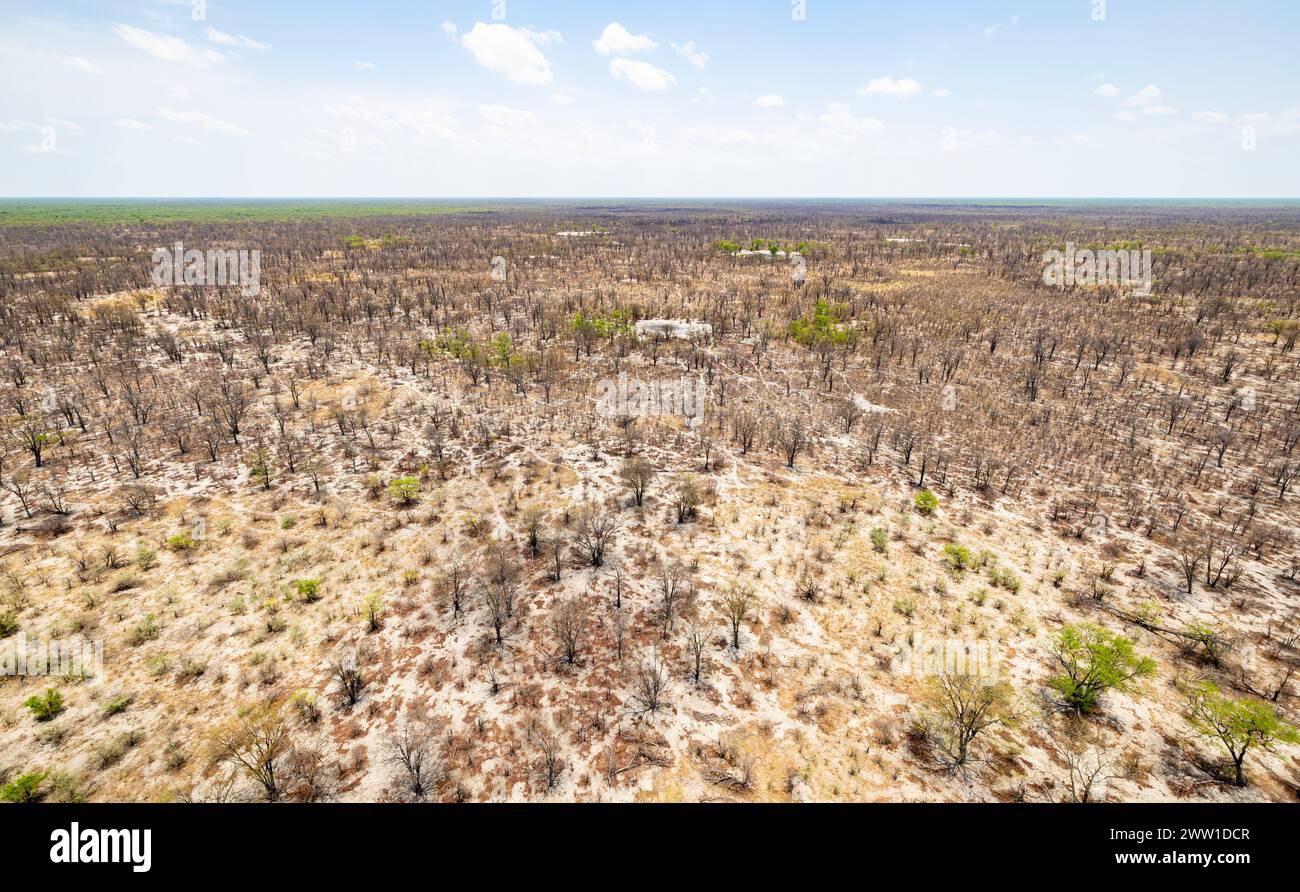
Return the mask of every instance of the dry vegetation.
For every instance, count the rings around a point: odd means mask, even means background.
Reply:
[[[3,408],[0,646],[81,637],[104,642],[104,667],[92,677],[25,677],[0,680],[0,780],[13,797],[112,800],[884,800],[1295,799],[1300,776],[1292,735],[1300,661],[1297,580],[1300,217],[1291,211],[784,206],[733,209],[575,208],[436,217],[118,227],[69,223],[0,231],[0,404]],[[1084,247],[1142,244],[1155,250],[1156,292],[1141,298],[1110,288],[1049,289],[1040,283],[1042,251],[1070,240]],[[151,286],[151,251],[175,243],[262,251],[262,289]],[[673,416],[612,417],[596,412],[597,383],[624,374],[647,381],[702,377],[708,394],[698,426]],[[907,648],[942,639],[987,644],[1001,668],[997,686],[909,672]],[[731,255],[718,241],[806,243],[807,284],[793,285],[785,261]],[[1061,679],[1088,669],[1069,633],[1107,645],[1114,674],[1093,698]],[[1253,719],[1240,778],[1214,722],[1228,715]],[[638,319],[706,321],[712,332],[686,337],[636,336]],[[492,255],[508,258],[506,282],[489,276]]]

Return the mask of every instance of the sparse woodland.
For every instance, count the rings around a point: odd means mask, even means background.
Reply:
[[[779,206],[564,208],[348,220],[11,227],[0,230],[0,646],[80,637],[105,643],[102,672],[0,679],[0,786],[9,800],[245,800],[1294,800],[1300,790],[1300,541],[1300,219],[1291,210]],[[1065,244],[1153,249],[1156,289],[1143,298],[1112,287],[1053,289],[1042,284],[1042,252]],[[173,245],[261,250],[261,294],[220,286],[153,287],[150,252]],[[704,381],[702,419],[599,413],[598,383],[619,378]],[[909,671],[908,654],[933,641],[981,642],[999,665],[996,685]],[[785,259],[728,251],[757,239],[806,256],[807,282],[795,286]],[[635,333],[644,318],[709,323],[689,338]],[[505,282],[489,274],[496,255],[508,260]]]

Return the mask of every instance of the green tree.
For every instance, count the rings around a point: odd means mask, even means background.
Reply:
[[[418,501],[420,494],[420,480],[412,475],[395,479],[390,483],[388,489],[390,497],[403,506],[409,506]]]
[[[1278,743],[1300,743],[1300,731],[1280,718],[1271,704],[1247,698],[1237,699],[1226,696],[1211,682],[1185,685],[1183,690],[1189,701],[1189,719],[1192,726],[1201,735],[1218,741],[1228,752],[1235,770],[1235,782],[1237,786],[1246,786],[1244,762],[1249,750],[1256,746],[1269,751]]]
[[[1089,622],[1062,628],[1051,651],[1064,671],[1050,680],[1048,684],[1079,712],[1088,713],[1096,710],[1102,695],[1109,690],[1128,691],[1135,680],[1154,676],[1156,665],[1152,658],[1138,656],[1134,651],[1134,642]]]
[[[501,368],[506,368],[517,358],[513,342],[509,334],[505,332],[500,332],[490,341],[490,347],[493,364]]]

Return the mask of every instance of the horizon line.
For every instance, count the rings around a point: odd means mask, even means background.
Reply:
[[[556,201],[687,201],[703,202],[724,201],[839,201],[905,202],[924,201],[1030,201],[1109,202],[1122,201],[1143,202],[1164,201],[1193,202],[1199,201],[1216,202],[1230,201],[1249,202],[1300,202],[1300,196],[1213,196],[1109,195],[1105,196],[1043,195],[1004,196],[997,195],[801,196],[759,195],[738,196],[726,195],[556,195],[552,196],[478,195],[250,195],[227,196],[206,195],[6,195],[0,197],[0,202],[35,201],[374,201],[388,202],[409,201],[527,202]]]

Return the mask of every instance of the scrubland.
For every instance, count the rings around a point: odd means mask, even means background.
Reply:
[[[102,663],[0,678],[0,782],[8,799],[403,801],[1076,801],[1295,800],[1300,783],[1295,717],[1300,635],[1295,481],[1299,460],[1300,212],[1284,209],[758,206],[733,208],[573,207],[247,221],[29,222],[0,229],[0,398],[3,415],[0,653],[55,641],[102,641]],[[1066,244],[1152,249],[1156,284],[1150,296],[1111,286],[1050,288],[1041,282],[1043,251]],[[260,293],[222,285],[154,286],[150,252],[175,244],[261,251]],[[699,418],[600,405],[601,382],[704,382]],[[807,281],[792,282],[788,260],[736,253],[755,243],[805,257]],[[635,333],[646,318],[702,323],[687,338]],[[506,258],[505,281],[492,278],[491,257]]]

